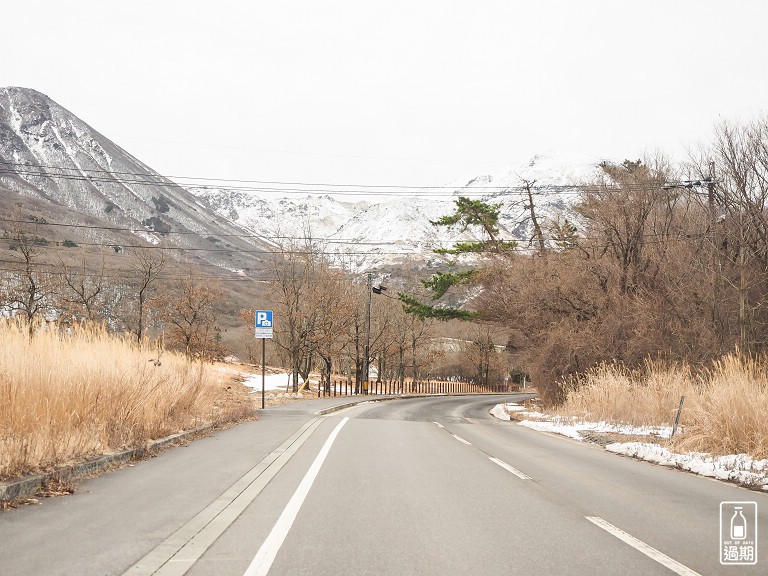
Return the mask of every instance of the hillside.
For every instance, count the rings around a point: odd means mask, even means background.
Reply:
[[[52,212],[62,207],[69,210],[67,224],[76,224],[79,216],[94,218],[106,226],[128,231],[135,245],[158,245],[185,251],[186,257],[230,270],[249,270],[263,268],[264,256],[260,251],[269,251],[271,246],[267,241],[251,237],[248,232],[211,212],[186,190],[156,172],[48,97],[34,90],[21,88],[0,88],[0,186],[21,196],[51,203]]]

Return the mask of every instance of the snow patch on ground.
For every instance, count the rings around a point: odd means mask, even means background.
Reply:
[[[302,397],[304,396],[292,394],[292,374],[288,373],[279,373],[275,374],[266,374],[264,380],[264,388],[265,392],[282,392],[292,397]],[[253,389],[254,393],[261,391],[262,383],[262,377],[261,373],[242,373],[243,381],[243,385]],[[299,387],[304,381],[299,376]],[[310,378],[310,384],[316,384],[318,383]]]
[[[768,492],[768,460],[756,460],[745,454],[718,456],[714,457],[705,453],[692,452],[681,454],[673,452],[668,449],[657,444],[650,443],[631,442],[608,444],[605,449],[611,452],[689,471],[697,474],[722,480],[735,482],[742,485],[760,487]]]
[[[511,418],[504,405],[498,404],[492,408],[490,412],[492,416],[496,417],[498,419],[506,421],[510,421]]]
[[[624,424],[620,425],[607,422],[587,422],[576,419],[556,418],[550,421],[532,420],[524,420],[519,424],[533,429],[561,434],[578,440],[582,439],[581,432],[591,432],[646,436],[656,436],[660,438],[670,438],[672,431],[672,427],[633,426]],[[546,416],[540,413],[535,413],[537,417]]]
[[[605,446],[609,452],[641,459],[661,465],[673,467],[720,480],[734,482],[744,486],[756,487],[768,492],[768,460],[756,460],[745,454],[718,456],[702,453],[676,453],[656,443],[634,442],[617,442]],[[583,440],[582,432],[594,432],[638,436],[655,436],[661,438],[671,438],[672,427],[636,426],[603,422],[589,422],[573,418],[565,418],[528,411],[522,404],[497,404],[489,413],[500,420],[510,421],[512,413],[516,418],[525,417],[518,424],[538,431],[555,433],[577,440]]]

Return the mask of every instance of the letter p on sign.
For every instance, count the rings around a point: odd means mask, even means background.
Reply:
[[[258,311],[256,319],[256,325],[260,327],[272,327],[271,314],[267,311]]]
[[[266,310],[257,310],[255,313],[255,338],[273,338],[273,312]]]

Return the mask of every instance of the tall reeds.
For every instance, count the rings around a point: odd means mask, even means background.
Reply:
[[[57,328],[36,327],[31,338],[25,325],[15,321],[0,320],[0,480],[46,470],[126,447],[139,446],[150,440],[217,419],[222,414],[221,387],[203,364],[189,362],[182,356],[165,352],[159,359],[157,349],[139,350],[132,340],[97,327],[74,327],[63,331]]]
[[[647,362],[643,369],[634,371],[615,364],[602,365],[588,372],[582,380],[569,386],[565,402],[558,409],[559,414],[587,419],[639,425],[665,426],[673,423],[681,396],[686,396],[680,422],[681,433],[672,440],[673,446],[681,450],[705,452],[715,455],[745,453],[757,458],[768,458],[768,360],[752,358],[741,354],[730,354],[714,363],[710,369],[694,372],[689,366]]]

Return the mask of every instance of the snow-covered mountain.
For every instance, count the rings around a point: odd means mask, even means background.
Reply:
[[[263,253],[273,250],[275,244],[309,238],[356,270],[402,265],[406,261],[419,268],[439,261],[432,250],[458,242],[476,240],[475,231],[449,230],[429,223],[453,211],[456,197],[467,196],[501,204],[501,228],[506,239],[517,239],[522,249],[530,245],[533,235],[527,188],[531,191],[538,220],[545,234],[557,219],[576,220],[572,208],[578,197],[577,185],[594,179],[599,170],[599,159],[552,153],[542,154],[494,173],[475,176],[447,186],[405,189],[369,189],[356,195],[301,191],[300,187],[289,190],[197,187],[185,187],[160,175],[48,97],[31,89],[0,87],[0,188],[68,208],[67,214],[81,214],[107,222],[146,242],[189,249],[195,257],[230,270],[259,269],[263,263]]]
[[[248,238],[248,231],[220,217],[182,187],[163,177],[48,97],[34,90],[12,87],[0,89],[0,188],[66,208],[68,214],[86,215],[130,232],[139,244],[146,242],[193,250],[196,257],[212,264],[234,270],[260,268],[260,259],[253,252],[271,246],[266,242]]]
[[[505,238],[518,240],[523,249],[532,242],[533,232],[526,186],[530,187],[538,220],[545,232],[558,220],[567,219],[578,226],[578,220],[572,209],[579,196],[578,185],[594,180],[600,171],[600,159],[570,154],[539,154],[526,162],[509,166],[498,172],[473,177],[451,185],[421,189],[389,196],[371,194],[355,201],[330,195],[276,195],[274,191],[260,192],[221,188],[189,188],[192,192],[219,214],[255,232],[278,236],[310,236],[329,251],[345,255],[345,261],[357,270],[397,264],[405,259],[427,262],[434,257],[432,249],[449,246],[455,242],[478,239],[472,232],[433,226],[430,222],[453,212],[456,198],[463,196],[501,204],[501,224]]]

